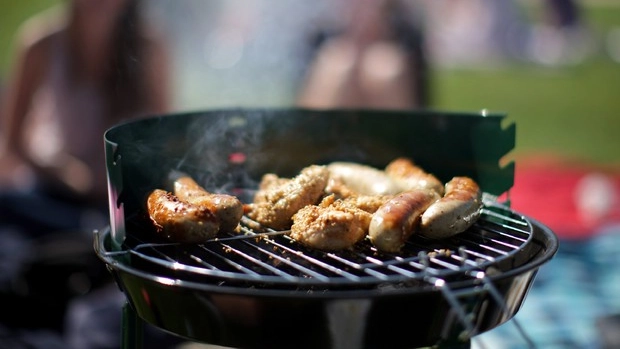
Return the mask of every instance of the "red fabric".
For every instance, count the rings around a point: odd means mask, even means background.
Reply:
[[[570,239],[575,238],[586,238],[596,233],[601,226],[615,222],[620,222],[620,171],[607,169],[577,162],[568,161],[552,156],[541,156],[534,158],[530,158],[516,161],[515,182],[510,192],[511,207],[516,211],[537,220],[550,228],[560,237]],[[603,202],[610,203],[593,214],[586,214],[587,210]],[[597,200],[595,204],[585,204],[584,194],[592,196],[586,200]],[[588,182],[588,189],[584,189]]]

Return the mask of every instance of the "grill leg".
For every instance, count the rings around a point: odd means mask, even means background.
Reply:
[[[121,349],[139,349],[143,348],[143,334],[144,324],[141,318],[136,313],[127,301],[123,307],[121,323]]]

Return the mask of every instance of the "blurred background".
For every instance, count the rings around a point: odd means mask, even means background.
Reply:
[[[620,10],[615,1],[595,0],[577,1],[577,17],[567,24],[554,24],[549,8],[554,1],[503,1],[499,3],[477,0],[468,5],[445,0],[430,6],[419,0],[417,15],[423,18],[425,38],[430,58],[430,108],[476,111],[484,108],[507,113],[511,121],[519,125],[516,155],[545,151],[560,153],[573,158],[612,163],[617,160],[620,140],[617,136],[620,101],[615,97],[620,83],[620,38]],[[173,110],[190,110],[234,106],[288,106],[294,102],[296,88],[309,55],[310,35],[325,23],[336,21],[328,1],[314,1],[310,4],[299,1],[268,5],[262,2],[184,0],[180,1],[153,0],[146,2],[149,17],[167,38],[173,58]],[[0,82],[7,79],[15,59],[15,36],[20,25],[36,13],[67,2],[56,0],[33,0],[23,4],[1,0],[0,30]]]
[[[544,266],[517,320],[540,348],[610,348],[618,345],[620,298],[620,97],[620,2],[612,0],[513,0],[432,0],[405,0],[402,9],[386,16],[399,18],[395,38],[413,62],[409,78],[411,99],[384,106],[423,108],[457,111],[489,111],[507,113],[506,124],[517,124],[517,146],[506,161],[516,162],[515,186],[509,195],[514,209],[549,225],[561,239],[560,253],[549,265]],[[352,2],[323,0],[274,2],[265,0],[152,0],[141,2],[141,9],[150,28],[163,40],[169,60],[167,113],[231,107],[362,106],[353,97],[336,101],[303,98],[320,82],[320,65],[322,58],[349,52],[346,43],[327,45],[347,31],[360,34],[351,41],[361,45],[385,29],[370,9],[371,2],[363,2],[366,11],[348,9]],[[19,65],[20,29],[65,16],[71,0],[0,1],[0,95],[7,94]],[[479,338],[488,348],[522,348],[526,342],[511,322]],[[400,61],[387,50],[377,50],[367,62]],[[0,342],[19,341],[22,336],[9,327],[0,330]],[[77,294],[86,295],[97,285],[79,283]],[[362,32],[364,20],[377,24],[375,32]],[[388,77],[395,72],[381,71],[372,73]],[[327,74],[338,75],[338,68],[330,67]],[[5,107],[11,100],[0,98]],[[43,324],[36,329],[53,327]]]

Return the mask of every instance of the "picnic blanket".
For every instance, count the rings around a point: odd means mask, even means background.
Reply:
[[[620,171],[545,155],[517,162],[514,186],[510,193],[511,207],[516,211],[537,220],[552,229],[560,239],[560,250],[550,262],[542,266],[522,307],[513,320],[473,339],[471,348],[515,349],[528,347],[528,342],[518,330],[519,324],[536,348],[553,349],[577,348],[582,349],[616,348],[620,345],[617,341],[620,333],[620,234]]]

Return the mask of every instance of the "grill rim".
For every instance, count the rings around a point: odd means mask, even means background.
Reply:
[[[554,256],[559,246],[557,238],[550,229],[535,220],[527,218],[534,227],[534,238],[532,242],[541,248],[527,263],[503,273],[488,275],[478,284],[475,280],[457,285],[451,283],[448,287],[432,286],[385,290],[356,290],[317,292],[297,292],[286,290],[244,289],[166,279],[134,268],[101,253],[102,241],[113,244],[110,228],[94,232],[96,254],[106,262],[120,289],[127,297],[127,305],[145,322],[184,338],[231,347],[264,348],[289,348],[292,342],[312,331],[318,333],[315,342],[300,343],[300,348],[324,347],[335,348],[333,343],[334,333],[324,325],[330,323],[329,310],[332,304],[371,305],[369,313],[344,313],[349,320],[365,322],[366,326],[360,336],[365,339],[364,349],[385,347],[385,333],[392,333],[389,346],[396,348],[429,347],[467,331],[468,325],[475,330],[472,335],[479,335],[509,321],[520,309],[540,267]],[[255,322],[248,322],[247,313],[229,312],[227,307],[217,301],[226,299],[226,304],[250,304],[257,311]],[[418,322],[419,327],[403,327],[402,320],[397,321],[398,315],[407,316],[413,311],[430,315],[434,320]],[[282,327],[273,328],[274,319],[285,320],[286,331],[283,337]],[[453,313],[464,311],[466,324]],[[168,312],[174,312],[175,316],[167,316]],[[494,299],[492,290],[499,298]],[[452,305],[448,298],[456,302]]]
[[[141,279],[158,284],[165,287],[177,287],[190,290],[221,294],[264,297],[283,297],[291,299],[324,298],[328,299],[332,298],[341,299],[407,295],[415,295],[440,292],[440,289],[429,282],[427,285],[363,289],[356,289],[302,290],[242,287],[234,287],[187,280],[175,279],[168,276],[161,276],[146,270],[142,270],[114,257],[119,256],[123,257],[124,251],[108,251],[105,247],[106,241],[111,244],[111,234],[110,227],[106,227],[101,234],[100,230],[94,232],[94,246],[97,256],[111,268],[133,275]],[[532,243],[540,246],[540,250],[526,262],[516,267],[497,273],[487,273],[487,278],[492,282],[511,278],[529,272],[534,271],[553,257],[559,248],[559,241],[550,229],[535,219],[523,216],[533,226]],[[478,285],[477,279],[473,278],[467,280],[451,282],[445,285],[456,291],[461,290],[470,291]]]
[[[159,244],[146,241],[128,246],[119,252],[143,262],[153,264],[155,268],[162,268],[162,276],[191,281],[203,277],[208,283],[259,284],[268,287],[288,287],[293,290],[304,288],[375,287],[387,284],[422,282],[429,277],[450,280],[464,278],[469,273],[508,264],[512,266],[533,239],[533,226],[527,218],[515,212],[508,207],[495,201],[485,200],[484,214],[471,230],[458,235],[456,242],[447,243],[445,250],[441,245],[431,246],[434,240],[407,242],[416,245],[413,252],[420,250],[418,255],[412,254],[405,256],[393,254],[374,256],[367,240],[363,249],[350,255],[305,249],[301,246],[287,246],[284,238],[252,243],[251,237],[241,245],[231,247],[218,241],[209,242],[220,245],[212,248],[199,244],[185,248],[182,244],[168,243]],[[519,241],[518,245],[513,245],[510,250],[491,253],[485,251],[500,243],[510,244]],[[271,254],[282,263],[287,264],[283,268],[262,259]],[[486,238],[483,233],[496,235],[486,245],[480,242]],[[182,261],[185,257],[206,263],[204,267],[188,261]],[[462,247],[479,254],[459,254]],[[218,268],[218,261],[230,265]],[[351,271],[340,260],[350,263]],[[268,249],[272,246],[279,250],[274,252]],[[235,254],[220,251],[230,249]],[[168,246],[172,246],[174,250],[164,250]],[[427,265],[432,259],[433,266]],[[255,273],[253,267],[260,268]],[[248,247],[248,256],[244,255]],[[249,232],[256,232],[248,227]],[[475,232],[481,235],[470,235]],[[428,241],[429,246],[423,246]]]
[[[448,313],[434,309],[442,300],[441,293],[454,288],[475,294],[474,315],[483,316],[482,332],[508,320],[518,310],[539,267],[553,256],[558,248],[552,233],[542,226],[535,242],[538,249],[517,267],[497,274],[489,274],[486,279],[498,282],[506,305],[515,305],[506,310],[487,302],[488,294],[483,285],[475,283],[473,279],[467,282],[440,287],[425,286],[386,290],[351,290],[306,293],[287,290],[244,289],[162,278],[152,273],[141,271],[116,259],[118,255],[99,256],[109,263],[109,269],[139,315],[148,322],[179,335],[215,344],[246,347],[276,347],[270,341],[278,343],[282,347],[290,347],[290,339],[282,339],[282,330],[271,337],[270,328],[258,322],[239,329],[239,318],[216,319],[222,330],[214,334],[205,333],[204,312],[211,313],[213,295],[235,295],[234,300],[254,300],[267,314],[274,309],[290,314],[292,305],[301,304],[313,309],[294,309],[292,316],[328,338],[332,336],[320,324],[325,323],[318,313],[332,300],[357,298],[373,300],[373,305],[383,311],[368,317],[380,325],[366,328],[366,336],[383,338],[385,324],[394,325],[392,314],[403,311],[403,302],[417,310],[429,307],[437,317],[447,316],[439,328],[407,329],[396,334],[395,347],[409,347],[428,346],[445,337],[446,326],[454,326]],[[116,240],[125,230],[125,216],[135,214],[141,203],[144,188],[150,188],[152,183],[161,183],[160,173],[135,171],[138,150],[146,145],[150,149],[154,144],[158,154],[155,158],[162,168],[170,168],[160,164],[161,158],[159,152],[167,145],[177,145],[179,133],[187,130],[186,123],[207,116],[217,116],[218,112],[200,113],[174,116],[174,123],[167,117],[160,117],[153,121],[136,123],[136,127],[124,125],[105,134],[106,154],[110,188],[111,230],[96,233],[95,245],[104,240],[114,249]],[[473,153],[458,157],[456,163],[463,165],[483,183],[488,183],[498,195],[512,187],[514,166],[512,162],[497,171],[497,156],[502,156],[514,147],[515,126],[504,127],[500,125],[500,116],[467,119],[465,123],[456,122],[464,115],[439,112],[433,115],[423,115],[425,127],[420,128],[427,134],[426,128],[437,131],[447,125],[458,124],[463,126],[451,130],[468,138],[464,144],[476,143],[470,148]],[[185,309],[191,313],[201,312],[197,324],[186,320],[182,325],[169,323],[166,310],[178,315],[177,306],[185,300],[195,308]],[[339,111],[335,112],[295,111],[291,113],[287,109],[284,114],[294,114],[298,116],[333,114],[346,117],[348,121],[366,120],[377,112]],[[432,154],[432,159],[442,159],[438,166],[448,174],[465,172],[444,169],[445,163],[452,165],[451,157],[438,156],[434,151],[425,151],[425,143],[421,148],[407,142],[407,149],[399,148],[398,152],[411,150],[414,159],[419,151],[423,155]],[[398,118],[397,126],[406,116],[416,116],[416,126],[420,121],[415,112],[390,115]],[[425,301],[415,295],[432,293],[433,302]],[[449,155],[454,153],[453,147],[443,143]],[[292,328],[293,340],[298,339],[297,328]],[[247,335],[247,330],[259,332],[258,336]],[[180,126],[170,130],[159,125]],[[412,336],[417,329],[423,339]],[[165,134],[151,132],[165,128]],[[245,114],[248,110],[238,110],[232,112]],[[271,327],[273,322],[263,321]],[[381,126],[387,123],[381,118]],[[385,145],[382,138],[378,144]],[[371,150],[367,155],[377,154]],[[301,163],[316,163],[314,160]],[[494,183],[501,178],[501,184]],[[173,156],[163,158],[178,159]],[[355,157],[350,160],[361,160]]]

